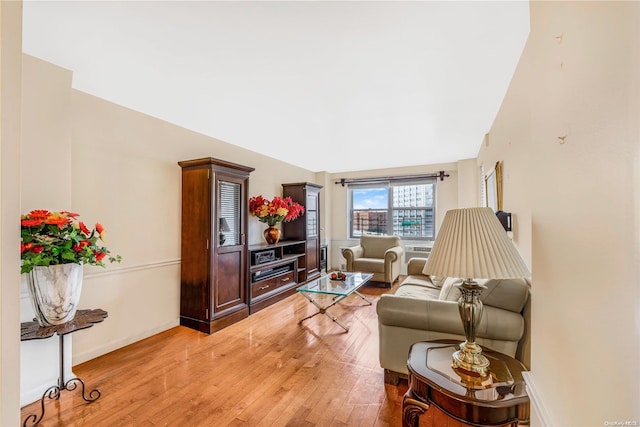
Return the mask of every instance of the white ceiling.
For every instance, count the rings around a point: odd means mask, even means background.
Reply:
[[[270,1],[192,2],[145,1],[139,2],[24,1],[23,51],[73,71],[73,88],[227,142],[250,149],[314,171],[335,172],[449,162],[476,156],[484,134],[488,131],[497,112],[523,48],[529,30],[528,1],[416,2]]]

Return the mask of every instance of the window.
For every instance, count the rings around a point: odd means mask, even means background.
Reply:
[[[417,181],[389,182],[362,184],[349,184],[348,190],[349,200],[349,226],[351,238],[358,238],[363,234],[377,234],[396,235],[406,239],[419,240],[433,240],[435,235],[434,219],[435,215],[435,193],[436,179],[429,178]]]

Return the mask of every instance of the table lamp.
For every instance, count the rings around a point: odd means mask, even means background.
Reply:
[[[463,282],[459,287],[461,295],[458,301],[459,310],[465,333],[465,341],[453,355],[453,368],[459,368],[472,374],[487,376],[489,371],[489,361],[482,353],[481,347],[475,343],[477,326],[482,316],[483,306],[479,296],[486,287],[477,283],[473,279],[493,279],[524,278],[531,274],[491,208],[466,208],[447,211],[423,272],[428,275],[462,278]]]
[[[220,219],[219,230],[219,244],[222,245],[226,242],[226,238],[224,233],[227,233],[231,231],[231,230],[225,218],[221,217]]]

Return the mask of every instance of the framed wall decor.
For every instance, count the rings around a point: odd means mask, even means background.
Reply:
[[[501,170],[502,166],[502,162],[498,161],[492,169],[484,176],[485,184],[485,205],[493,209],[495,212],[502,209],[502,174]]]

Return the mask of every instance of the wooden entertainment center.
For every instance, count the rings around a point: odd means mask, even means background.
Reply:
[[[281,241],[272,245],[262,244],[250,245],[248,249],[250,266],[248,278],[249,286],[249,307],[250,313],[254,313],[293,294],[302,278],[306,276],[306,241],[293,241]]]
[[[295,293],[297,286],[321,276],[321,264],[319,194],[322,186],[306,182],[294,183],[282,184],[283,190],[283,197],[289,197],[304,207],[305,211],[302,217],[282,224],[284,239],[273,245],[261,244],[249,246],[248,250],[249,270],[247,279],[249,284],[249,308],[250,314],[256,312]]]
[[[180,324],[205,333],[211,334],[295,293],[297,286],[320,276],[319,211],[319,185],[304,182],[283,185],[283,195],[296,201],[306,208],[302,218],[283,224],[284,239],[276,244],[247,245],[248,195],[249,176],[253,168],[210,157],[178,162],[182,170],[182,207],[180,309]]]

